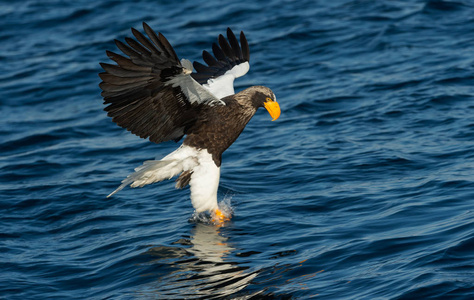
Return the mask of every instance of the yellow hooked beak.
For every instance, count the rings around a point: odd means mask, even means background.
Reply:
[[[267,100],[264,104],[264,106],[267,110],[272,118],[272,121],[274,121],[279,118],[281,111],[278,103],[275,101],[269,98],[267,98]]]

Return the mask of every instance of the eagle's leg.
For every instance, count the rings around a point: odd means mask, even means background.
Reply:
[[[218,167],[207,150],[202,149],[197,156],[198,164],[193,168],[190,181],[191,201],[196,212],[199,213],[207,211],[211,213],[213,223],[221,223],[229,219],[218,207],[217,197],[220,175],[220,167]]]

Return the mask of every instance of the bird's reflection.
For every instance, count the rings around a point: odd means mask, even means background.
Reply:
[[[181,298],[193,298],[214,299],[227,297],[244,289],[257,275],[259,271],[250,271],[249,267],[243,266],[231,261],[230,256],[235,249],[229,245],[228,238],[221,235],[219,227],[207,224],[197,223],[193,229],[189,238],[180,239],[174,243],[181,246],[171,247],[160,246],[151,248],[146,252],[154,258],[151,263],[162,267],[164,262],[171,270],[143,290],[139,293],[143,296],[144,290],[146,294],[152,293],[153,297],[166,299]]]

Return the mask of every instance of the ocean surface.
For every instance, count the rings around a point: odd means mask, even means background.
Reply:
[[[0,299],[474,299],[474,2],[469,0],[358,1],[354,0],[311,1],[268,0],[264,1],[90,1],[29,0],[0,2]],[[195,219],[187,190],[175,190],[171,180],[137,189],[127,188],[111,198],[105,198],[143,161],[165,156],[180,145],[173,142],[156,145],[119,128],[105,114],[99,87],[100,62],[109,62],[104,50],[117,50],[112,40],[131,36],[131,26],[140,30],[143,20],[168,38],[180,58],[201,61],[201,50],[210,50],[212,42],[230,26],[235,32],[244,31],[251,46],[250,73],[236,81],[236,91],[254,85],[266,85],[274,90],[282,110],[281,118],[273,123],[266,110],[259,110],[236,142],[224,153],[218,200],[233,210],[232,220],[220,227]]]

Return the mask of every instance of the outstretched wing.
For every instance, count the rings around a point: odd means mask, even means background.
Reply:
[[[105,52],[116,64],[100,63],[105,72],[98,74],[103,81],[99,85],[103,92],[104,104],[108,104],[105,110],[115,123],[122,127],[143,138],[147,138],[156,143],[172,140],[178,141],[195,122],[199,116],[201,110],[207,106],[226,105],[193,79],[190,75],[192,71],[191,62],[184,60],[181,63],[171,45],[161,33],[157,35],[147,24],[143,23],[144,30],[148,37],[132,28],[132,32],[136,39],[125,38],[127,45],[115,39],[116,45],[127,57],[109,51]]]
[[[234,86],[233,88],[234,79],[245,75],[249,69],[249,45],[243,32],[240,33],[240,45],[231,29],[227,28],[227,36],[228,42],[223,35],[219,35],[218,40],[219,46],[215,42],[212,46],[213,56],[208,51],[203,51],[202,57],[207,66],[197,62],[192,63],[196,72],[190,75],[201,84],[219,99],[234,94]]]

